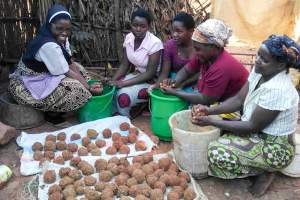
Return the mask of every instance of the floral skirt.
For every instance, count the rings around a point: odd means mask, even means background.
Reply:
[[[67,77],[63,79],[59,85],[50,95],[43,99],[38,100],[32,97],[31,93],[29,91],[25,86],[21,78],[15,77],[10,78],[9,91],[13,98],[20,104],[32,106],[33,108],[44,111],[61,112],[67,112],[76,110],[83,106],[91,97],[91,93],[78,81],[74,79]],[[20,60],[17,70],[22,71],[22,74],[31,75],[38,75],[38,73],[34,72],[28,68]],[[87,79],[89,78],[87,73],[84,69],[80,64],[76,63],[76,65],[84,77]]]
[[[225,134],[217,140],[210,143],[208,147],[209,175],[225,179],[242,178],[244,177],[257,175],[265,171],[278,171],[289,165],[293,159],[295,148],[291,141],[289,143],[289,136],[274,136],[266,134],[253,135],[246,137],[242,137],[230,134]]]

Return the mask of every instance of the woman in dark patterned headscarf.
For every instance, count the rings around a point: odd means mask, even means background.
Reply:
[[[259,175],[256,180],[251,189],[252,193],[256,196],[262,196],[274,178],[274,172],[282,170],[290,164],[293,159],[295,153],[294,146],[291,139],[296,130],[297,125],[299,96],[294,86],[288,73],[289,67],[297,68],[299,51],[299,47],[293,40],[286,36],[279,36],[273,35],[263,42],[258,51],[254,68],[249,76],[248,81],[237,95],[229,99],[218,106],[208,108],[201,105],[195,106],[192,111],[192,122],[201,125],[212,125],[230,132],[230,134],[225,134],[217,140],[210,143],[208,149],[208,157],[210,172],[211,175],[225,179],[231,179]],[[212,119],[207,115],[213,115],[232,112],[242,109],[244,112],[240,121],[225,121]]]

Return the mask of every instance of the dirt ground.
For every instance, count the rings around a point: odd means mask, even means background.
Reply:
[[[0,147],[0,164],[8,165],[13,170],[14,176],[2,190],[0,190],[0,200],[5,200],[9,199],[11,200],[36,199],[37,194],[33,193],[31,196],[27,189],[27,188],[31,180],[35,178],[34,176],[24,177],[20,175],[20,158],[21,152],[14,139],[10,143],[4,146]],[[247,190],[250,184],[249,178],[232,180],[223,180],[211,177],[198,181],[204,193],[209,200],[249,200],[254,199]],[[300,178],[291,178],[280,174],[279,173],[264,197],[258,198],[261,200],[300,200]],[[65,126],[54,126],[50,123],[46,123],[39,127],[32,129],[24,130],[29,133],[39,133],[41,132],[58,130],[77,123],[76,118],[70,118]],[[133,120],[133,124],[141,129],[148,134],[152,134],[149,124],[150,124],[150,118],[141,116]],[[156,150],[157,153],[166,152],[172,149],[172,142],[160,142],[158,150]],[[235,53],[247,53],[254,54],[254,49],[243,49],[231,47],[229,50]],[[253,56],[237,56],[242,62],[246,63],[253,62]],[[1,92],[1,82],[0,84],[0,94]],[[300,128],[298,128],[299,132]]]

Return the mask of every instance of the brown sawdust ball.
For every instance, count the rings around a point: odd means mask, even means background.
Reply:
[[[50,186],[48,190],[48,195],[49,195],[56,192],[61,192],[62,191],[61,187],[56,184],[55,184],[51,186]]]
[[[119,166],[114,163],[109,163],[107,169],[107,170],[111,171],[114,176],[116,176],[120,174],[120,172],[118,167]]]
[[[170,186],[179,186],[181,182],[181,181],[180,177],[179,177],[175,175],[174,176],[170,175],[169,177],[169,181],[167,185]],[[183,180],[186,182],[184,178]]]
[[[57,164],[64,165],[65,161],[63,157],[61,156],[56,156],[58,157],[54,158],[53,162]]]
[[[91,142],[90,138],[86,137],[83,137],[82,140],[82,145],[86,147],[91,143]]]
[[[119,164],[124,166],[127,167],[130,165],[130,164],[126,157],[123,157],[119,159]]]
[[[44,150],[47,151],[55,151],[56,149],[56,143],[52,141],[46,141],[44,145]]]
[[[170,181],[170,175],[169,175],[165,173],[163,175],[159,177],[159,181],[165,184],[166,185],[168,185]]]
[[[88,129],[87,132],[87,137],[89,137],[91,139],[96,139],[98,135],[98,132],[96,130],[92,129]]]
[[[109,128],[105,128],[102,132],[103,137],[106,138],[110,138],[112,134],[111,130]]]
[[[62,155],[65,161],[69,160],[73,158],[73,153],[67,150],[64,150],[62,153]]]
[[[35,142],[32,146],[32,150],[35,151],[43,151],[43,147],[42,143],[38,142]]]
[[[141,194],[145,196],[146,197],[150,197],[151,189],[151,187],[149,185],[145,184],[139,184],[141,185],[137,185],[139,186],[139,190],[138,194]]]
[[[73,141],[81,139],[81,135],[77,133],[75,133],[71,135],[70,140]]]
[[[117,153],[117,149],[113,146],[111,146],[106,149],[106,154],[111,155],[115,155]]]
[[[151,137],[150,135],[150,139],[156,144],[159,144],[160,141],[158,137],[153,135]]]
[[[150,164],[145,164],[147,165],[143,165],[142,168],[142,169],[146,175],[149,175],[154,173],[154,169],[153,168]]]
[[[161,189],[159,190],[163,191],[163,194],[166,190],[166,186],[165,183],[161,182],[162,181],[158,181],[154,184],[154,188]]]
[[[63,189],[62,193],[63,193],[64,198],[67,199],[71,197],[74,197],[72,198],[76,197],[76,193],[75,189],[73,185],[68,185],[64,188],[66,189]]]
[[[178,176],[183,178],[186,179],[187,182],[190,182],[191,180],[189,174],[186,172],[183,171],[179,172]]]
[[[85,161],[84,163],[80,165],[80,163],[84,162],[82,161],[78,164],[78,165],[84,176],[85,175],[90,175],[94,173],[94,167],[90,164],[86,162]]]
[[[130,148],[126,145],[122,145],[119,150],[120,154],[129,154],[130,152]]]
[[[73,157],[70,162],[70,165],[74,167],[77,167],[79,163],[81,160],[81,159],[78,155],[77,157]]]
[[[91,151],[91,155],[94,156],[101,156],[101,150],[98,148],[93,149]]]
[[[113,179],[113,175],[111,171],[105,170],[103,172],[102,170],[99,174],[99,180],[104,182],[108,182],[111,181],[112,177]]]
[[[118,172],[120,173],[124,173],[128,175],[128,170],[126,166],[122,165],[118,165]]]
[[[139,189],[138,185],[134,185],[130,187],[128,192],[130,196],[134,198],[135,196],[136,198],[137,192],[138,194]]]
[[[149,199],[145,196],[141,194],[138,194],[135,199],[138,200],[147,200]]]
[[[171,176],[177,176],[178,175],[177,172],[169,169],[169,170],[166,171],[166,175],[167,174]]]
[[[146,177],[146,181],[148,185],[152,188],[153,188],[155,183],[158,181],[158,177],[157,177],[153,175],[149,175],[147,176]]]
[[[121,186],[122,185],[126,185],[128,177],[129,176],[122,175],[118,175],[117,177],[116,175],[114,182],[117,184],[115,185]]]
[[[132,133],[131,132],[128,136],[128,142],[132,144],[136,142],[137,140],[137,135]]]
[[[116,132],[112,134],[112,141],[114,142],[119,140],[121,136],[120,133]]]
[[[48,184],[54,183],[56,180],[56,174],[54,170],[48,170],[44,173],[43,178],[44,182]]]
[[[136,142],[135,147],[136,151],[144,151],[148,148],[147,147],[145,142],[140,140],[141,141],[138,141]]]
[[[177,174],[179,171],[179,169],[175,163],[171,163],[168,170],[175,171]]]
[[[101,192],[104,190],[107,185],[107,183],[105,182],[99,181],[101,182],[97,182],[95,185],[95,190]]]
[[[121,185],[118,187],[117,196],[120,197],[124,195],[125,196],[129,195],[128,194],[129,189],[128,186],[124,185]]]
[[[100,139],[96,141],[95,144],[96,144],[98,148],[102,148],[106,146],[106,142],[107,141],[103,140]]]
[[[68,185],[73,184],[74,183],[74,179],[70,178],[72,177],[66,176],[62,178],[59,182],[59,186],[63,189]]]
[[[63,194],[60,192],[55,192],[50,195],[49,196],[48,200],[63,200]]]
[[[135,163],[139,163],[144,164],[144,161],[142,156],[137,156],[133,157],[133,158],[132,162]]]
[[[67,145],[65,141],[58,141],[56,144],[56,149],[60,151],[62,151],[66,149],[67,147]]]
[[[80,147],[78,150],[78,155],[81,156],[88,156],[88,152],[89,153],[86,147]]]
[[[139,163],[135,163],[127,167],[127,172],[131,177],[133,173],[133,171],[135,171],[137,169],[141,169],[141,166],[143,166]]]
[[[97,180],[96,178],[90,175],[91,176],[85,176],[84,178],[84,182],[86,186],[94,186],[96,184]]]
[[[164,174],[164,170],[162,169],[157,169],[154,173],[153,175],[157,176],[159,178]]]
[[[82,174],[81,174],[80,170],[76,169],[72,169],[69,173],[68,175],[70,175],[68,176],[75,180],[78,180],[82,178]]]
[[[54,159],[55,155],[56,154],[52,151],[44,151],[44,158],[48,160],[50,160]]]
[[[180,200],[180,196],[176,191],[172,191],[168,193],[167,196],[167,200]]]
[[[67,150],[68,150],[74,153],[75,151],[76,153],[78,149],[78,145],[74,143],[69,143],[67,146]]]
[[[50,134],[46,136],[45,141],[51,141],[55,143],[56,141],[56,137],[57,136]]]
[[[57,140],[64,141],[65,141],[66,137],[66,133],[62,132],[57,135]]]
[[[182,177],[179,177],[179,186],[183,188],[184,189],[186,189],[188,186],[188,182],[186,181],[187,180]]]
[[[99,159],[97,160],[96,160],[94,165],[96,170],[96,172],[103,171],[101,170],[106,170],[107,168],[108,162],[104,159]]]
[[[124,144],[128,144],[128,137],[126,136],[121,136],[121,140],[123,143]]]
[[[109,163],[115,163],[117,165],[121,164],[120,163],[120,159],[118,157],[114,156],[115,157],[110,158],[108,162]]]
[[[137,180],[138,183],[143,183],[145,179],[146,174],[145,173],[144,171],[140,169],[137,169],[133,171],[132,176],[133,177]]]
[[[129,134],[133,134],[138,135],[139,134],[139,130],[135,127],[130,127],[132,128],[129,128],[128,132],[129,130]]]
[[[167,171],[169,169],[170,165],[172,162],[173,161],[169,158],[161,158],[159,161],[159,167],[165,171]]]
[[[152,190],[151,189],[150,195],[150,199],[153,200],[163,200],[164,198],[164,193],[161,189],[157,188]]]
[[[143,158],[144,164],[147,164],[153,161],[153,153],[152,152],[148,152],[148,153],[143,154]]]
[[[95,189],[86,188],[84,193],[86,198],[89,200],[97,200],[101,199],[101,193],[97,191],[93,190]]]
[[[73,185],[74,185],[75,188],[81,186],[85,186],[84,182],[81,178],[80,180],[76,180]]]
[[[118,188],[118,186],[114,183],[108,183],[105,188],[105,189],[109,189],[109,190],[113,191],[114,194],[117,194]]]
[[[81,195],[84,194],[85,188],[84,186],[77,186],[79,187],[75,187],[75,190],[77,195]]]
[[[91,142],[87,147],[87,149],[90,153],[93,149],[98,148],[96,144]]]
[[[33,157],[34,160],[39,161],[43,160],[44,157],[42,152],[37,150],[37,151],[34,152]]]
[[[180,186],[174,186],[173,188],[172,186],[172,191],[174,191],[179,194],[179,197],[182,198],[183,197],[184,189]]]
[[[130,200],[132,199],[128,196],[124,196],[124,195],[120,197],[120,200]]]
[[[71,168],[69,167],[63,167],[59,169],[59,174],[60,178],[63,178],[64,176],[68,176],[71,170]]]
[[[152,166],[154,171],[158,170],[159,168],[159,164],[156,162],[155,161],[151,161],[149,164]]]
[[[101,194],[101,199],[111,199],[114,195],[113,191],[110,189],[107,188],[103,190]]]
[[[130,126],[130,124],[126,122],[122,122],[124,123],[121,123],[119,127],[121,131],[125,131],[129,130]]]
[[[130,189],[131,186],[136,185],[138,184],[137,180],[133,177],[132,177],[128,179],[127,180],[126,184]]]
[[[118,140],[113,142],[113,146],[116,148],[117,152],[124,143],[121,141],[121,139]]]
[[[196,198],[196,194],[193,189],[194,188],[188,187],[189,188],[185,189],[184,194],[184,200],[194,200]]]
[[[89,165],[89,163],[87,161],[83,160],[81,160],[78,164],[79,169],[80,169],[85,165]]]

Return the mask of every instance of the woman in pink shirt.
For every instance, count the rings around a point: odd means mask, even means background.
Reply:
[[[124,55],[119,68],[113,78],[113,83],[118,89],[115,99],[115,109],[120,115],[130,116],[130,112],[131,108],[139,103],[146,102],[148,101],[148,95],[147,91],[156,74],[159,70],[159,63],[163,46],[161,40],[151,33],[149,31],[150,25],[152,20],[150,14],[143,9],[139,9],[132,13],[131,20],[132,32],[126,35],[123,45],[124,49]],[[131,69],[135,72],[127,74]]]

